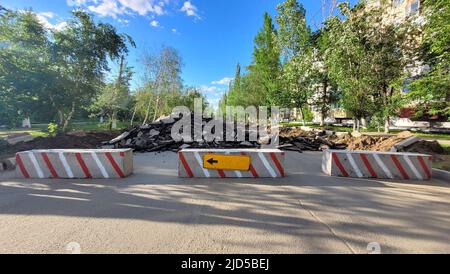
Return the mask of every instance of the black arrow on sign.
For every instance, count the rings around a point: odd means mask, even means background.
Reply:
[[[212,165],[219,163],[218,162],[218,160],[214,160],[214,158],[210,158],[212,159],[207,160],[208,163]]]

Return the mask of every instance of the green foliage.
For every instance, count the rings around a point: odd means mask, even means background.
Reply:
[[[439,115],[446,116],[450,120],[450,23],[450,5],[448,1],[444,0],[425,0],[423,9],[426,16],[426,22],[424,28],[424,34],[421,52],[422,59],[430,69],[418,79],[411,84],[411,91],[410,95],[412,99],[418,102],[419,113],[425,115]]]
[[[47,127],[47,130],[50,136],[55,136],[57,133],[58,129],[58,125],[54,123],[49,123]]]
[[[401,84],[404,77],[403,72],[406,64],[402,48],[405,44],[405,26],[398,25],[383,24],[383,15],[381,9],[367,9],[363,2],[351,9],[347,3],[341,3],[339,7],[344,18],[334,17],[327,21],[325,30],[328,41],[333,41],[333,45],[325,51],[325,64],[329,69],[331,78],[335,81],[343,92],[343,105],[352,115],[355,119],[359,119],[374,116],[383,117],[386,121],[386,130],[388,130],[388,120],[404,102],[401,92]]]
[[[258,81],[257,87],[264,93],[268,104],[270,105],[274,105],[278,97],[278,93],[280,86],[279,78],[281,70],[280,53],[277,43],[277,34],[272,19],[268,13],[264,13],[264,24],[262,28],[255,38],[255,45],[253,55],[253,62],[249,67],[250,73],[254,74]],[[255,79],[252,76],[251,79]]]
[[[127,43],[134,44],[130,37],[117,33],[115,28],[108,24],[94,22],[93,17],[84,11],[76,10],[65,28],[59,31],[47,29],[39,21],[35,13],[31,11],[6,11],[0,18],[0,39],[2,43],[0,50],[0,98],[5,99],[12,109],[22,117],[27,117],[39,109],[51,107],[58,118],[59,129],[65,131],[76,110],[88,106],[103,84],[104,73],[108,70],[108,60],[116,58],[128,52]]]

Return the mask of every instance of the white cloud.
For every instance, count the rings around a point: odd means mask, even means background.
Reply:
[[[210,84],[217,85],[229,85],[230,82],[234,80],[234,78],[226,77],[223,78],[223,79],[216,81],[214,81]]]
[[[57,15],[52,12],[42,12],[40,13],[36,13],[36,16],[40,23],[45,27],[52,30],[60,31],[67,26],[67,22],[63,21],[59,19],[57,23],[51,23],[49,19],[52,19],[56,17],[56,16]]]
[[[185,1],[182,8],[180,9],[181,11],[186,13],[187,16],[192,16],[198,19],[201,19],[197,12],[198,10],[196,6],[194,5],[189,1]]]
[[[214,93],[220,91],[222,90],[215,86],[201,86],[200,88],[202,92]]]
[[[159,28],[159,22],[156,20],[152,20],[154,21],[151,21],[150,25],[153,27],[157,28],[158,26]]]
[[[132,15],[137,14],[142,16],[150,14],[159,15],[163,15],[165,12],[164,8],[171,0],[159,0],[161,1],[153,0],[67,0],[67,4],[70,6],[83,7],[88,9],[93,12],[105,17],[108,16],[117,19],[121,15]]]

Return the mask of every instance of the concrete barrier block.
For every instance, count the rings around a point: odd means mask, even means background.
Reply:
[[[284,161],[285,157],[285,153],[277,149],[183,149],[178,153],[179,163],[178,167],[179,177],[186,178],[191,178],[195,177],[200,178],[276,178],[285,177]]]
[[[366,151],[353,151],[325,150],[323,154],[322,169],[325,174],[333,176],[360,178],[402,179],[409,180],[429,180],[432,176],[432,158],[430,155],[410,153],[380,152]]]
[[[93,179],[124,178],[133,173],[133,154],[131,149],[118,149],[114,150],[96,149],[79,150],[75,149],[52,149],[50,150],[36,150],[20,152],[16,154],[16,174],[18,178],[55,178],[70,179],[74,178],[79,179]]]

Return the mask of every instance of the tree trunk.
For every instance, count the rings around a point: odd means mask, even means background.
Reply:
[[[71,110],[68,115],[64,120],[63,126],[62,128],[62,132],[65,133],[67,129],[67,128],[69,125],[74,113],[75,113],[75,102],[72,102],[72,106]]]
[[[147,107],[146,113],[143,123],[144,126],[147,122],[149,117],[149,114],[151,106],[151,96],[150,96]]]
[[[130,126],[133,126],[134,120],[137,110],[137,103],[136,105],[133,112],[130,124]]]
[[[324,126],[325,124],[325,119],[328,113],[328,105],[330,102],[328,101],[330,101],[328,97],[328,81],[326,77],[325,77],[322,82],[323,89],[322,100],[321,113],[321,117],[320,126]]]
[[[112,118],[112,122],[111,129],[117,129],[117,111],[115,111],[117,110],[113,111]]]
[[[159,105],[160,98],[158,94],[156,101],[154,113],[154,117],[152,122],[155,122],[158,117],[157,117]]]
[[[384,133],[389,133],[390,127],[390,117],[388,116],[386,117],[385,118]]]
[[[303,107],[300,107],[301,114],[302,118],[302,122],[303,126],[306,126],[306,123],[304,111]]]

